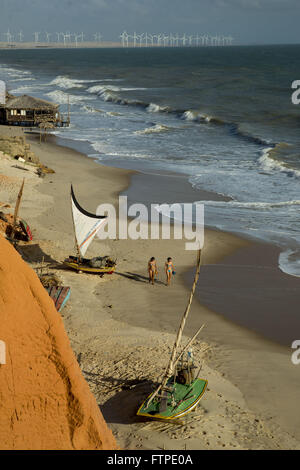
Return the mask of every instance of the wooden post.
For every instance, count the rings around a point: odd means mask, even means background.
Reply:
[[[70,123],[70,103],[69,94],[68,97],[68,126]]]
[[[11,234],[11,238],[14,239],[14,235],[16,227],[18,214],[21,200],[22,197],[25,180],[25,178],[23,178],[23,181],[20,189],[19,192],[16,203],[15,208],[13,220],[13,226]]]

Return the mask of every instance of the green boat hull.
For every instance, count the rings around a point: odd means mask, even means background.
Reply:
[[[157,419],[161,419],[170,420],[179,418],[185,415],[191,411],[197,406],[207,387],[207,380],[201,379],[196,379],[189,385],[183,385],[179,383],[174,383],[174,379],[170,378],[167,384],[168,387],[174,387],[173,392],[173,400],[177,403],[172,405],[172,397],[171,392],[167,392],[163,399],[155,397],[148,406],[149,399],[151,398],[152,394],[146,399],[138,410],[137,415]]]

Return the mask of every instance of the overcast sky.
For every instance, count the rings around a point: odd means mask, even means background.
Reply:
[[[33,41],[33,31],[43,32],[84,32],[87,38],[92,38],[93,33],[101,32],[105,40],[117,40],[121,32],[126,29],[128,33],[134,32],[165,33],[191,33],[225,34],[234,36],[236,43],[245,44],[274,43],[300,43],[300,37],[300,0],[0,0],[0,26],[1,40],[4,40],[4,33],[9,29],[13,34],[23,29],[25,41]]]

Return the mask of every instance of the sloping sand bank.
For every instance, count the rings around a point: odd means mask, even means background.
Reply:
[[[42,286],[37,276],[9,243],[0,236],[0,338],[6,345],[6,363],[0,365],[0,449],[116,449],[116,443],[104,420],[95,400],[84,379],[72,350],[60,316],[55,309],[52,301]]]

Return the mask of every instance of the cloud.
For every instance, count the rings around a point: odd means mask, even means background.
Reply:
[[[215,6],[220,7],[230,8],[234,7],[239,8],[251,10],[249,9],[288,9],[295,8],[300,6],[299,0],[211,0],[212,4],[215,4]]]
[[[4,38],[3,34],[9,28],[14,34],[22,29],[26,40],[32,40],[34,31],[38,29],[43,35],[45,30],[53,33],[60,31],[84,32],[87,37],[92,38],[95,31],[100,31],[106,40],[116,40],[125,28],[128,32],[138,31],[146,31],[154,33],[168,31],[191,34],[200,33],[213,33],[218,30],[221,34],[232,34],[238,42],[294,42],[299,42],[298,29],[298,15],[300,8],[300,0],[0,0],[1,5],[0,14],[0,41]]]

